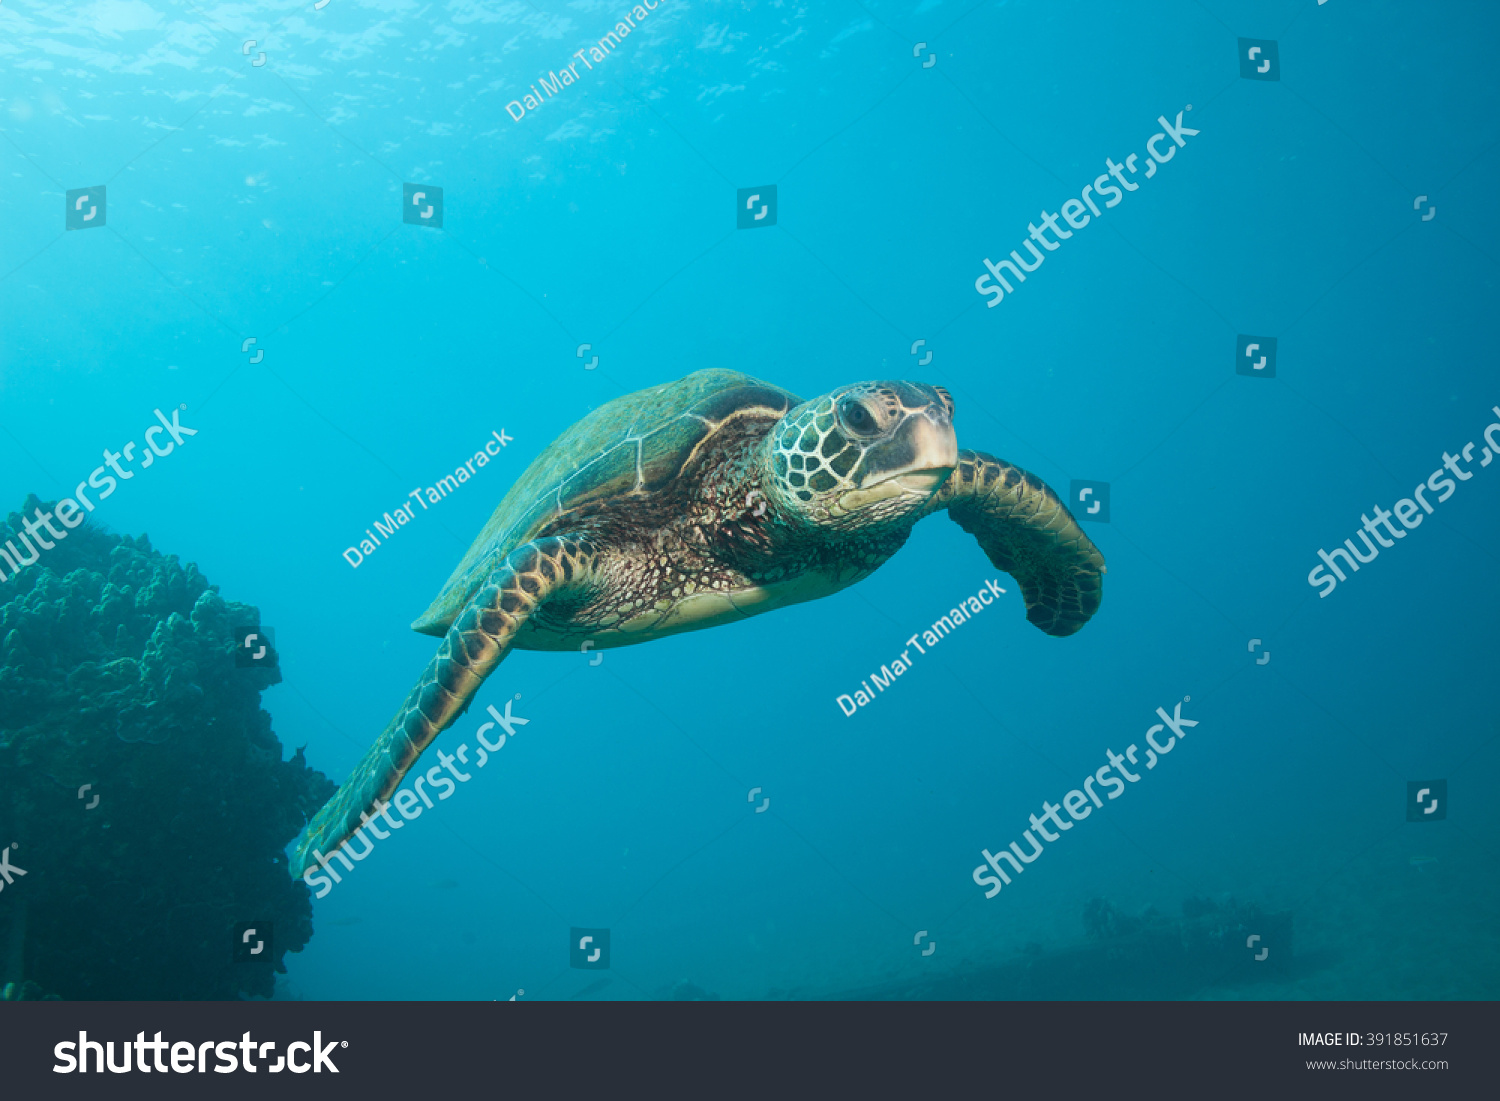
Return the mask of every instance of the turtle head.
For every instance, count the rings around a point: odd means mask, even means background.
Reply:
[[[901,381],[852,384],[789,409],[768,437],[766,484],[781,512],[821,528],[860,529],[895,526],[910,519],[944,483],[957,464],[957,445],[952,423],[954,407],[950,394],[941,387]]]

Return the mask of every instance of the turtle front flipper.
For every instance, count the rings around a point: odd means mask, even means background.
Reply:
[[[960,450],[957,467],[928,507],[929,512],[945,508],[953,520],[976,538],[994,566],[1014,577],[1020,586],[1029,621],[1048,634],[1065,637],[1079,630],[1098,609],[1102,596],[1103,556],[1088,538],[1056,493],[1035,475],[982,452]]]
[[[522,626],[543,603],[563,592],[593,586],[596,549],[584,538],[548,537],[518,546],[490,575],[453,622],[437,652],[388,726],[328,803],[314,817],[297,842],[290,870],[297,877],[353,834],[376,809],[376,803],[389,800],[402,779],[426,747],[463,712],[485,679],[509,653]]]

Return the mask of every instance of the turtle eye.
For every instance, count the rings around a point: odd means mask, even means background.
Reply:
[[[841,418],[847,427],[858,434],[872,434],[877,431],[877,426],[873,417],[865,406],[857,400],[850,398],[843,401],[839,408]]]

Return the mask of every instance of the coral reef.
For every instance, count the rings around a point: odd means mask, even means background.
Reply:
[[[28,989],[25,979],[66,999],[229,999],[245,995],[270,997],[285,951],[299,951],[312,937],[310,891],[287,875],[283,849],[336,786],[297,756],[286,762],[259,693],[282,679],[275,664],[237,668],[235,628],[259,625],[257,608],[224,600],[195,566],[153,551],[148,539],[113,535],[85,522],[28,567],[0,582],[0,845],[12,846],[11,863],[26,871],[0,890],[0,979]],[[270,951],[253,962],[235,962],[232,943],[239,922],[273,923]],[[0,527],[0,544],[20,531],[23,519],[51,506],[32,497]]]

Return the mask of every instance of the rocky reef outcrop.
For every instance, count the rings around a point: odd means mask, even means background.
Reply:
[[[301,950],[312,935],[310,892],[287,874],[283,849],[336,787],[324,775],[307,768],[299,751],[287,761],[259,694],[282,679],[274,660],[247,667],[236,662],[237,630],[260,624],[256,607],[225,600],[196,567],[155,551],[146,537],[116,536],[85,522],[19,572],[5,566],[0,588],[0,848],[9,848],[10,880],[0,877],[0,983],[28,983],[67,999],[225,999],[270,995],[285,952]],[[0,528],[0,545],[22,532],[23,519],[53,508],[31,496]],[[257,926],[261,952],[236,951],[237,929],[248,922]]]

